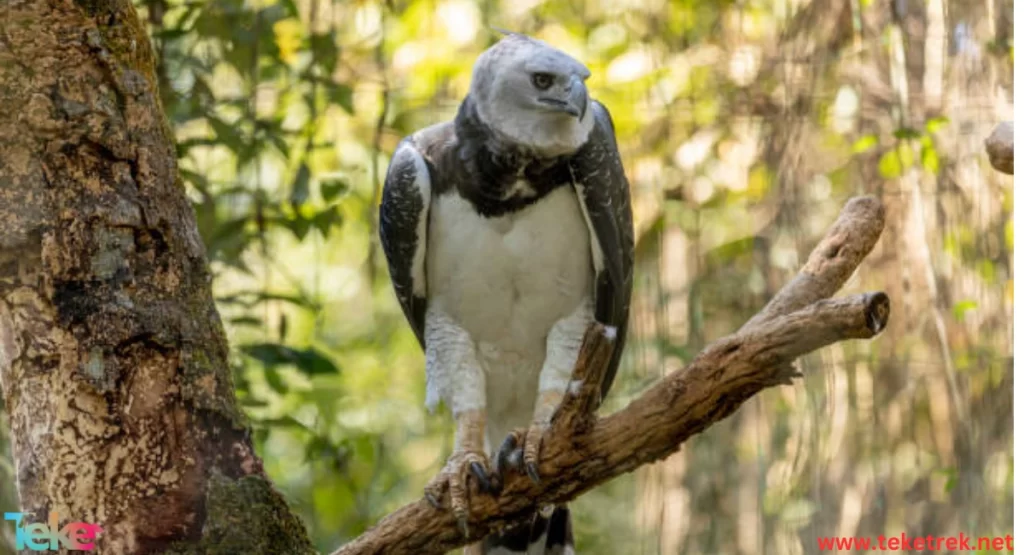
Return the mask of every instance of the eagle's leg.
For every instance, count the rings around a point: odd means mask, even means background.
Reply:
[[[427,379],[427,405],[433,409],[442,398],[451,409],[456,421],[455,447],[443,469],[424,488],[425,499],[438,509],[446,491],[449,496],[451,509],[462,531],[468,534],[469,496],[470,475],[476,480],[480,491],[489,493],[496,490],[489,471],[489,463],[485,453],[486,400],[484,374],[476,358],[474,344],[470,335],[440,308],[431,305],[427,310],[425,332]]]
[[[478,409],[461,412],[456,418],[457,426],[454,450],[443,469],[426,486],[424,490],[426,499],[437,508],[442,508],[441,501],[446,490],[450,498],[450,507],[463,533],[468,534],[469,497],[469,485],[471,476],[477,481],[480,491],[490,493],[494,490],[488,467],[488,461],[484,451],[484,432],[486,420],[484,411]]]
[[[538,392],[530,425],[524,429],[513,430],[499,448],[495,456],[496,475],[503,478],[506,468],[517,468],[525,473],[536,483],[540,482],[539,463],[543,437],[550,427],[552,417],[562,402],[572,377],[574,368],[586,330],[593,320],[593,303],[588,299],[581,303],[573,313],[557,322],[548,334],[546,358],[540,374]]]

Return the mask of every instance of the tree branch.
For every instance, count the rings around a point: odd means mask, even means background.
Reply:
[[[760,312],[749,320],[739,331],[749,330],[779,316],[789,313],[835,294],[852,274],[874,246],[880,236],[885,224],[885,210],[875,197],[865,196],[852,198],[844,208],[837,220],[812,252],[800,272],[778,292]]]
[[[597,324],[589,329],[565,403],[556,415],[544,443],[540,467],[542,482],[539,486],[524,476],[508,476],[502,494],[496,498],[481,494],[472,497],[470,537],[463,537],[450,513],[420,500],[396,510],[358,538],[337,550],[334,555],[395,554],[440,554],[531,516],[540,505],[568,501],[619,475],[669,456],[688,438],[733,413],[745,401],[765,388],[790,383],[799,375],[791,365],[797,357],[842,340],[873,337],[886,327],[890,302],[884,293],[876,292],[830,300],[874,246],[884,226],[884,209],[874,197],[852,198],[799,274],[739,331],[708,346],[685,368],[676,370],[617,413],[598,420],[587,411],[601,377],[588,368],[601,368],[614,334]]]
[[[985,142],[986,150],[991,164],[998,171],[1007,174],[1013,175],[1013,121],[1004,121],[997,125]]]

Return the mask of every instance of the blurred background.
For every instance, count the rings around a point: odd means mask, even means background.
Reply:
[[[424,409],[424,359],[394,297],[376,234],[376,209],[389,155],[403,135],[454,116],[476,56],[500,37],[489,26],[528,33],[564,50],[590,66],[590,92],[611,110],[633,192],[637,241],[637,276],[629,347],[604,412],[621,408],[652,382],[689,361],[703,346],[738,327],[793,275],[851,195],[878,194],[888,208],[887,230],[844,291],[886,290],[894,302],[889,327],[877,340],[834,345],[798,362],[806,380],[759,394],[735,415],[685,444],[676,455],[591,491],[573,504],[577,544],[585,554],[815,554],[818,536],[1008,534],[1012,523],[1012,178],[991,170],[982,143],[997,121],[1012,118],[1012,1],[1008,0],[353,0],[136,0],[158,54],[162,101],[177,137],[181,174],[194,203],[215,276],[216,298],[231,341],[238,395],[249,416],[268,472],[307,525],[319,549],[335,548],[402,504],[414,500],[451,451],[453,426],[445,408],[432,415]],[[9,456],[0,463],[0,500],[5,510],[17,510]]]

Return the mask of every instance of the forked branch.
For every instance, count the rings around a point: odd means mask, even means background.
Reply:
[[[874,246],[884,226],[884,209],[874,197],[860,197],[850,200],[831,229],[810,256],[800,273],[738,331],[706,347],[689,365],[670,374],[622,410],[597,420],[589,410],[599,392],[600,376],[589,369],[604,367],[614,332],[595,324],[588,332],[566,401],[556,414],[544,442],[540,468],[540,486],[523,476],[509,476],[499,498],[480,494],[472,497],[470,537],[463,537],[449,511],[437,510],[423,500],[408,504],[382,519],[377,525],[336,551],[334,555],[403,554],[440,554],[531,516],[540,505],[567,501],[619,475],[664,458],[676,451],[687,439],[734,412],[745,401],[765,388],[790,383],[798,376],[792,364],[796,358],[841,340],[870,338],[881,332],[889,318],[889,299],[880,292],[831,299]]]

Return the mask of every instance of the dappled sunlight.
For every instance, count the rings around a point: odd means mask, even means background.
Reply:
[[[919,0],[898,20],[886,2],[755,0],[738,4],[692,0],[400,1],[170,2],[159,27],[151,27],[160,54],[164,103],[178,140],[180,164],[215,273],[215,290],[231,343],[238,390],[268,472],[306,522],[318,547],[326,550],[361,532],[391,510],[417,497],[451,450],[453,426],[445,410],[426,412],[424,358],[394,297],[376,234],[377,204],[389,157],[401,139],[420,128],[452,118],[467,91],[474,58],[500,36],[489,27],[528,32],[575,56],[591,69],[590,90],[611,112],[634,197],[637,256],[631,338],[604,413],[623,407],[647,386],[687,362],[712,341],[735,330],[793,275],[851,195],[876,194],[887,207],[887,230],[844,291],[883,290],[893,298],[889,328],[875,340],[832,346],[798,361],[803,381],[764,392],[664,461],[617,479],[580,498],[573,506],[579,552],[588,554],[719,553],[814,553],[816,536],[891,534],[1006,534],[1012,518],[1011,333],[1012,178],[992,171],[982,142],[996,122],[1013,116],[1009,0],[980,3]]]

